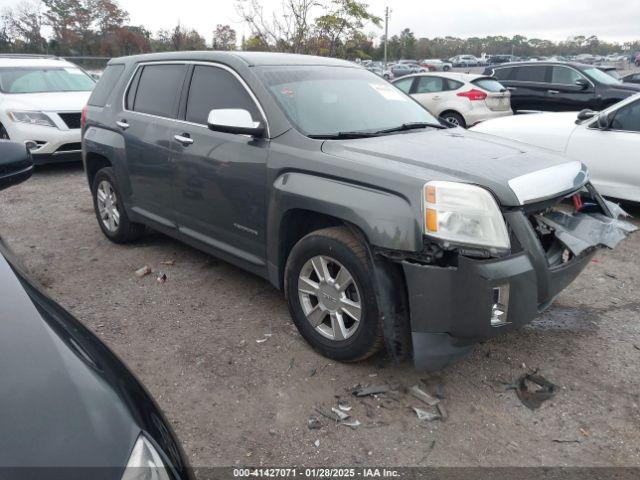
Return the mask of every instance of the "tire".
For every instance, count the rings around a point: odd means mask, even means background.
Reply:
[[[145,230],[144,225],[131,222],[128,217],[121,200],[123,197],[118,187],[112,167],[105,167],[97,172],[94,179],[92,187],[92,194],[94,206],[94,210],[100,227],[105,236],[114,243],[126,243],[134,241],[140,238],[144,234]],[[107,203],[99,199],[99,190],[102,197],[106,190],[109,194]],[[115,219],[114,211],[118,213]]]
[[[459,126],[463,128],[467,128],[466,122],[464,118],[460,114],[456,112],[445,112],[440,116],[445,120],[451,124],[457,126]]]
[[[444,73],[445,72],[448,72],[449,71],[451,67],[450,67],[447,65],[446,64],[443,68]]]
[[[8,133],[3,125],[0,124],[0,139],[5,140],[10,140]]]
[[[378,310],[373,268],[365,246],[345,227],[333,227],[313,232],[301,239],[293,248],[288,258],[285,271],[285,290],[292,318],[300,333],[311,346],[326,357],[343,362],[355,362],[371,356],[381,349],[383,342],[382,322]],[[316,265],[327,273],[331,280],[323,282],[317,272]],[[341,318],[344,329],[331,327],[342,324],[336,321],[336,315]],[[336,288],[341,278],[345,281],[341,288]],[[353,281],[345,280],[344,269]],[[320,264],[318,259],[325,259],[325,265]],[[348,311],[355,312],[356,316],[349,315]],[[359,310],[354,308],[355,303],[360,306]],[[359,313],[359,321],[353,321]]]

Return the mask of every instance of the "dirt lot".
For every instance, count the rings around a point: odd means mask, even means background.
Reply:
[[[412,371],[411,365],[392,366],[382,356],[358,365],[333,364],[312,351],[298,334],[289,318],[285,301],[267,282],[156,233],[133,245],[119,246],[108,242],[97,226],[83,173],[78,165],[40,169],[29,182],[0,193],[0,232],[48,292],[102,338],[133,370],[153,394],[175,429],[193,466],[234,465],[288,465],[491,466],[524,465],[640,466],[640,247],[639,233],[612,251],[601,251],[580,278],[560,296],[551,310],[528,327],[478,346],[468,359],[432,377]],[[419,383],[426,378],[432,393],[440,382],[448,420],[420,423],[409,407],[421,404],[401,391],[376,399],[356,400],[349,393],[355,385],[391,383],[403,388]],[[505,385],[533,368],[558,385],[558,394],[536,411],[529,411]],[[336,406],[337,396],[352,401],[352,417],[363,423],[356,431],[323,419],[321,430],[310,430],[306,425],[316,406]],[[159,285],[154,274],[138,279],[133,272],[145,264],[168,275],[167,282]]]

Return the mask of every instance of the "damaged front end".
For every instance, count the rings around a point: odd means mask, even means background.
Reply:
[[[510,238],[511,250],[496,255],[451,244],[444,245],[426,237],[423,254],[402,255],[397,252],[376,252],[402,266],[406,286],[412,352],[415,365],[419,370],[437,370],[460,359],[469,353],[475,343],[528,323],[549,306],[557,295],[573,281],[588,264],[599,247],[613,248],[630,233],[636,230],[635,226],[621,218],[626,215],[619,206],[604,199],[587,183],[577,189],[557,197],[515,208],[503,209],[503,214]]]

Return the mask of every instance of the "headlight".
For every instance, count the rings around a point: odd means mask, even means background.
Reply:
[[[7,114],[14,122],[31,124],[34,125],[55,127],[56,126],[50,118],[46,114],[42,112],[32,111],[11,111]]]
[[[465,245],[471,245],[499,249],[510,249],[510,243],[505,221],[499,208],[491,194],[483,188],[476,186],[462,183],[442,181],[433,181],[426,184],[423,191],[425,216],[424,220],[425,234],[442,240]]]
[[[153,446],[150,441],[146,439],[144,435],[140,435],[133,448],[123,476],[121,480],[171,480],[161,456]]]

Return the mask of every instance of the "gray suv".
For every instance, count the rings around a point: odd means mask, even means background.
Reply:
[[[267,279],[287,297],[291,315],[302,336],[323,355],[343,362],[367,358],[384,346],[394,360],[412,356],[418,368],[437,369],[467,354],[474,343],[531,321],[585,267],[599,245],[614,246],[628,225],[613,218],[611,208],[590,185],[586,168],[578,162],[516,143],[445,126],[404,93],[372,73],[349,62],[318,57],[264,53],[181,52],[137,56],[111,60],[83,113],[83,158],[100,228],[111,241],[122,243],[136,240],[149,226]]]

